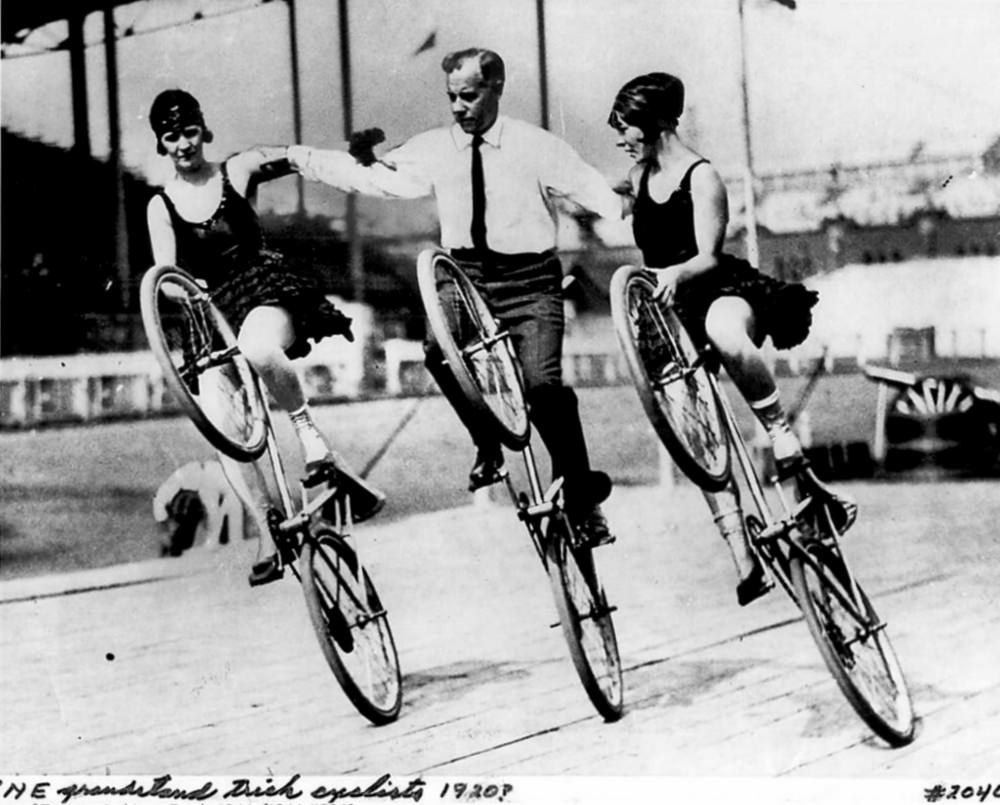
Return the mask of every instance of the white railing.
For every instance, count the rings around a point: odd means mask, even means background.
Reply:
[[[142,352],[74,355],[53,357],[12,358],[0,360],[0,427],[25,427],[58,422],[87,422],[119,418],[177,413],[178,407],[163,379],[162,372],[152,352]],[[311,400],[350,399],[361,395],[364,375],[363,350],[356,347],[347,349],[342,341],[336,350],[313,349],[309,356],[295,363],[306,394]]]
[[[149,351],[52,357],[0,359],[0,427],[27,427],[56,422],[87,421],[177,413],[178,408],[164,382],[159,365]],[[384,341],[385,364],[365,369],[367,349],[359,341],[351,345],[339,338],[317,345],[307,357],[295,363],[308,398],[313,401],[349,400],[372,394],[372,388],[383,388],[388,396],[407,396],[437,393],[437,387],[423,366],[423,345],[418,341],[391,338]],[[623,385],[632,382],[623,358],[614,342],[569,341],[562,360],[565,382],[576,387]],[[870,362],[897,365],[900,350],[894,337],[866,338],[859,333],[841,333],[826,345],[826,371],[851,371]],[[982,327],[935,333],[935,358],[1000,359],[1000,344]],[[823,353],[823,343],[811,338],[805,345],[789,352],[770,356],[779,374],[809,374]],[[384,375],[373,379],[372,371]]]

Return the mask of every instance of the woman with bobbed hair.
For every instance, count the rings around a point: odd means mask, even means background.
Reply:
[[[291,173],[285,146],[258,146],[235,154],[218,163],[207,160],[203,147],[214,140],[197,99],[182,89],[161,91],[150,108],[149,123],[155,136],[157,153],[172,160],[173,174],[147,204],[147,223],[155,264],[183,267],[203,283],[237,335],[240,349],[261,377],[279,407],[288,413],[302,449],[308,481],[319,478],[336,460],[326,440],[315,425],[291,359],[309,354],[311,342],[337,334],[352,340],[349,318],[327,300],[317,279],[292,271],[280,254],[265,248],[260,222],[246,194],[253,183]],[[254,514],[263,544],[270,542],[266,514],[271,505],[264,480],[256,466],[219,455],[228,479]],[[385,497],[351,475],[356,500],[355,519],[362,519],[380,509]],[[255,564],[250,576],[251,586],[266,583],[280,577],[279,564],[273,550],[262,549],[265,557]],[[225,376],[211,377],[203,390],[204,404],[210,407],[227,392]]]
[[[682,140],[677,131],[685,100],[684,84],[674,75],[658,72],[635,77],[619,89],[607,122],[618,134],[617,144],[635,161],[624,189],[630,200],[634,238],[647,268],[657,275],[655,299],[672,306],[696,343],[712,343],[728,373],[769,435],[779,474],[792,474],[804,461],[801,446],[782,407],[775,381],[759,349],[769,336],[776,349],[789,349],[807,337],[818,295],[800,284],[786,283],[764,275],[746,261],[722,252],[728,219],[727,192],[715,168]],[[727,490],[705,494],[716,523],[731,550],[739,578],[736,597],[743,606],[769,590],[765,574],[749,550],[736,486],[733,480]],[[857,514],[854,503],[828,492],[839,508],[841,524],[846,528]]]

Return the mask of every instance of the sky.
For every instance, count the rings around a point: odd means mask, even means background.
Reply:
[[[1000,95],[992,79],[1000,73],[1000,3],[996,0],[799,0],[795,11],[770,0],[745,0],[753,157],[758,174],[906,159],[921,142],[934,154],[972,154],[1000,135]],[[676,73],[687,83],[688,106],[680,130],[727,175],[738,176],[744,156],[741,116],[739,0],[545,0],[551,126],[613,181],[629,168],[605,122],[615,92],[629,77],[656,69]],[[157,156],[145,116],[157,91],[179,85],[198,95],[215,135],[214,157],[258,143],[287,143],[293,139],[287,4],[246,0],[145,0],[116,9],[116,25],[137,32],[119,43],[120,100],[124,161],[155,182],[168,166]],[[450,50],[474,44],[497,49],[508,64],[508,80],[503,102],[504,113],[538,122],[540,105],[535,0],[349,0],[355,129],[380,125],[392,143],[449,120],[439,59]],[[2,117],[6,128],[67,146],[72,136],[68,57],[63,53],[32,54],[65,38],[65,25],[56,23],[37,31],[3,60]],[[335,147],[343,138],[336,1],[297,0],[304,143]],[[101,15],[90,15],[86,29],[92,149],[98,156],[108,152]],[[287,210],[295,202],[287,184],[262,199],[264,205]],[[308,205],[337,204],[323,189],[309,187]],[[436,47],[419,54],[415,51],[435,31]]]

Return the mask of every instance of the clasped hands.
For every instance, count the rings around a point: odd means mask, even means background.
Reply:
[[[365,167],[369,167],[377,162],[392,170],[396,170],[395,165],[384,161],[375,156],[374,147],[385,140],[385,134],[381,128],[369,128],[351,134],[349,139],[348,152],[359,164]]]

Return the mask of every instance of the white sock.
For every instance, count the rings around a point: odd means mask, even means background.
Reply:
[[[306,463],[322,460],[331,454],[330,448],[313,421],[308,406],[304,406],[288,414],[302,446]]]
[[[763,426],[771,441],[774,456],[776,461],[783,461],[798,457],[802,452],[800,443],[793,431],[781,404],[779,394],[776,389],[772,394],[761,400],[749,401],[749,405]]]

